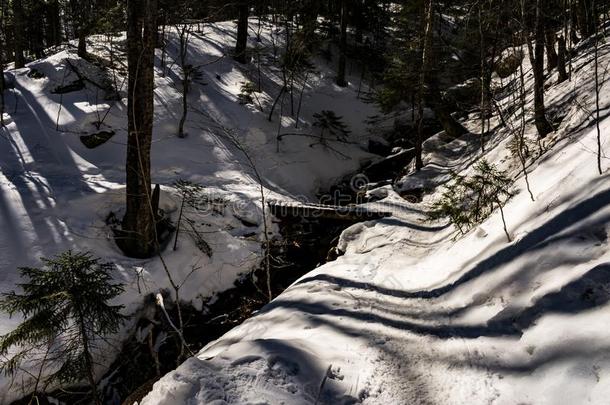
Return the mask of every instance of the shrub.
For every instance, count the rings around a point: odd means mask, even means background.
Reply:
[[[251,82],[242,82],[239,95],[238,96],[238,100],[240,104],[251,104],[254,102],[253,95],[257,90],[255,85]]]
[[[496,207],[500,209],[504,230],[508,240],[512,240],[507,230],[503,209],[506,202],[514,195],[512,189],[513,182],[504,171],[500,171],[493,165],[482,159],[476,166],[474,174],[470,177],[455,175],[452,183],[446,187],[439,201],[433,204],[432,210],[427,214],[431,220],[443,218],[448,218],[458,229],[463,234],[489,217]]]

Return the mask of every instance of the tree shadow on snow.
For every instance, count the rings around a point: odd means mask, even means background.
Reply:
[[[488,321],[486,325],[447,325],[427,324],[389,317],[374,313],[334,307],[322,302],[310,303],[288,300],[276,299],[261,310],[261,313],[267,313],[276,308],[291,308],[315,316],[309,320],[314,325],[326,325],[354,337],[362,335],[363,331],[362,326],[356,328],[335,322],[333,318],[349,318],[366,323],[373,323],[401,330],[407,330],[417,334],[434,336],[440,338],[451,338],[455,337],[470,338],[504,336],[520,336],[528,328],[535,324],[538,319],[547,314],[572,314],[606,305],[610,299],[610,263],[604,263],[595,267],[579,278],[565,285],[558,291],[544,295],[528,308],[507,308]],[[343,280],[338,284],[344,287],[369,289],[371,285]],[[312,277],[310,281],[324,279]],[[383,293],[383,289],[377,292]]]

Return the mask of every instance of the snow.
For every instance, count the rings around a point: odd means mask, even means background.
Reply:
[[[556,132],[545,140],[546,152],[534,162],[529,161],[529,178],[535,201],[528,194],[518,159],[508,152],[509,131],[503,128],[486,140],[486,158],[515,176],[518,193],[504,209],[513,242],[506,242],[499,211],[465,235],[458,235],[453,227],[427,221],[424,214],[450,178],[450,170],[468,175],[480,148],[479,137],[472,134],[448,143],[439,135],[427,143],[425,170],[400,178],[396,189],[401,192],[424,185],[430,190],[421,203],[408,203],[386,187],[387,197],[374,205],[393,208],[394,217],[354,225],[343,233],[338,248],[346,254],[305,275],[253,317],[202,349],[198,354],[159,380],[139,405],[190,404],[507,404],[605,404],[610,396],[610,302],[610,254],[608,236],[610,225],[610,186],[608,182],[608,157],[603,154],[604,175],[596,174],[596,130],[586,111],[593,104],[591,55],[581,43],[571,82],[555,85],[555,74],[550,76],[546,103],[565,117]],[[610,149],[610,119],[600,122],[604,150]],[[601,104],[604,109],[610,104],[610,90],[603,86]],[[599,64],[606,67],[610,62],[605,45]],[[530,119],[525,134],[535,140],[535,129]],[[532,78],[527,69],[528,103],[532,96]],[[476,133],[476,119],[466,123]],[[513,102],[509,97],[501,102],[506,106]],[[518,115],[509,118],[518,126]]]
[[[172,248],[173,240],[162,254],[174,278],[181,286],[180,297],[198,307],[208,298],[231,287],[236,280],[259,266],[263,223],[259,185],[254,170],[243,152],[248,153],[262,178],[266,197],[312,200],[316,193],[373,158],[362,146],[367,134],[365,118],[377,113],[376,107],[357,100],[355,88],[341,89],[335,86],[331,66],[322,66],[311,78],[305,91],[299,131],[289,127],[293,122],[283,116],[281,132],[312,133],[313,113],[327,108],[343,116],[353,133],[353,144],[336,145],[337,150],[352,157],[348,159],[322,147],[309,147],[310,141],[303,137],[289,137],[281,142],[280,151],[276,153],[279,107],[270,123],[266,115],[251,105],[240,105],[237,100],[242,82],[254,74],[230,59],[235,24],[228,23],[206,24],[203,32],[193,34],[189,48],[189,61],[201,65],[202,79],[191,88],[185,140],[176,137],[181,101],[178,66],[171,57],[177,50],[177,33],[170,31],[166,75],[160,67],[160,52],[156,60],[155,116],[152,153],[152,181],[162,185],[161,208],[176,222],[181,199],[173,184],[180,178],[205,186],[205,195],[216,202],[203,212],[186,211],[187,215],[203,230],[204,239],[212,249],[211,258],[201,252],[187,232],[181,232],[176,252]],[[67,65],[66,59],[94,80],[103,80],[98,69],[65,50],[6,73],[14,88],[7,92],[6,127],[0,129],[0,292],[12,291],[19,280],[17,267],[40,264],[39,257],[49,257],[68,249],[85,250],[117,265],[116,279],[126,285],[126,292],[119,298],[128,313],[134,313],[142,304],[146,296],[171,287],[159,258],[143,260],[125,258],[114,243],[106,219],[111,211],[121,219],[125,192],[124,162],[126,153],[126,85],[120,71],[116,82],[124,83],[119,104],[104,100],[104,93],[89,82],[84,90],[60,95],[52,90],[78,79]],[[281,76],[270,62],[262,66],[263,92],[259,96],[266,106],[279,91]],[[109,113],[100,129],[117,132],[109,141],[93,149],[86,148],[78,136],[98,132],[93,124],[109,109]],[[14,386],[7,390],[8,379],[1,378],[0,402],[6,403],[24,394]],[[108,44],[103,37],[91,37],[92,52],[101,57],[107,57]],[[9,332],[21,320],[0,315],[0,335]],[[40,80],[28,77],[29,69],[36,69],[46,76]],[[270,29],[263,31],[262,45],[270,47]],[[116,351],[109,350],[105,359],[98,359],[102,365],[111,361]],[[117,340],[131,331],[128,324]],[[290,104],[285,99],[285,114]],[[119,44],[124,36],[113,40]]]
[[[610,303],[610,255],[607,242],[610,223],[610,188],[606,171],[600,177],[595,170],[596,133],[589,114],[593,101],[590,43],[583,42],[575,59],[573,81],[550,86],[545,99],[552,110],[565,117],[556,133],[545,139],[546,153],[527,168],[535,202],[530,200],[518,160],[508,152],[508,129],[501,129],[486,139],[486,157],[514,175],[519,193],[504,207],[512,242],[507,244],[498,212],[463,237],[445,223],[428,222],[425,213],[453,172],[468,174],[479,152],[479,136],[471,134],[450,142],[440,133],[425,143],[426,167],[418,174],[409,173],[391,186],[368,191],[383,199],[369,205],[394,213],[392,217],[354,225],[342,234],[337,248],[345,254],[307,274],[250,319],[207,346],[157,383],[142,404],[479,404],[604,404],[610,396]],[[175,221],[181,200],[172,184],[180,178],[203,184],[207,195],[221,205],[202,213],[188,212],[203,228],[213,256],[204,255],[189,236],[182,233],[176,252],[169,247],[163,256],[176,279],[183,283],[181,298],[200,306],[203,300],[232,286],[235,280],[258,265],[261,239],[245,235],[261,233],[263,221],[258,184],[247,159],[229,138],[239,139],[263,176],[266,196],[276,199],[308,199],[372,157],[357,144],[336,145],[351,161],[320,147],[311,147],[307,138],[286,137],[276,152],[277,112],[271,124],[255,106],[236,103],[246,67],[235,64],[227,55],[234,23],[209,24],[192,38],[189,58],[204,65],[202,83],[193,85],[186,140],[175,137],[181,102],[177,89],[178,68],[173,64],[165,77],[158,68],[155,95],[155,130],[152,154],[154,182],[162,184],[161,206]],[[133,314],[147,296],[170,286],[159,260],[126,259],[112,242],[105,220],[111,210],[120,217],[124,200],[125,100],[112,108],[103,128],[117,131],[110,141],[94,149],[85,148],[78,136],[95,132],[92,122],[111,105],[94,87],[60,96],[50,90],[76,79],[63,62],[67,57],[78,67],[95,75],[95,69],[65,51],[28,65],[46,74],[46,79],[28,78],[26,69],[9,71],[7,127],[0,129],[0,292],[12,290],[18,281],[17,266],[38,265],[38,258],[70,249],[88,250],[117,265],[116,278],[127,285],[120,302]],[[312,114],[329,108],[344,116],[357,142],[367,140],[366,117],[377,113],[374,106],[357,101],[355,84],[343,89],[334,85],[332,67],[322,64],[307,86],[300,125],[304,134],[312,130]],[[262,102],[268,105],[280,88],[278,72],[265,63]],[[2,379],[0,402],[7,403],[22,393]],[[408,203],[397,194],[420,188],[427,190],[421,203]],[[610,119],[601,122],[604,149],[609,150]],[[20,321],[1,316],[0,333],[6,333]],[[282,131],[295,133],[293,118],[282,118]],[[601,106],[609,106],[610,92],[603,87]],[[610,62],[605,45],[599,61],[605,68]],[[533,124],[528,121],[527,138],[536,139]],[[263,45],[270,45],[270,30],[263,31]],[[103,55],[104,42],[96,38],[96,51]],[[477,133],[475,117],[464,124]],[[173,32],[169,52],[176,53],[176,38]],[[531,72],[527,69],[527,87],[532,88]],[[603,168],[609,168],[608,157],[603,155]],[[501,102],[505,107],[514,102],[509,97]],[[508,117],[518,126],[518,116]]]

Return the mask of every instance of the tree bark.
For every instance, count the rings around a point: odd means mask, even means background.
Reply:
[[[544,37],[544,20],[542,16],[541,4],[541,0],[536,0],[535,33],[535,44],[533,48],[531,42],[528,42],[528,47],[533,67],[534,77],[534,106],[535,124],[540,138],[543,138],[554,130],[546,118],[544,98]]]
[[[345,77],[346,71],[346,63],[347,41],[347,7],[346,0],[341,0],[341,6],[340,29],[341,30],[340,37],[339,61],[336,82],[337,86],[343,87],[347,86],[347,82]]]
[[[421,36],[421,61],[418,82],[418,97],[417,120],[417,129],[415,143],[415,170],[418,171],[423,167],[422,150],[423,134],[423,108],[426,91],[427,73],[429,63],[432,41],[432,27],[434,11],[434,5],[433,0],[426,0],[424,5],[423,20],[423,28]]]
[[[593,34],[595,30],[595,20],[593,14],[592,0],[578,0],[577,9],[577,20],[580,32],[585,38]]]
[[[79,34],[78,42],[77,55],[82,58],[86,58],[87,56],[86,37],[86,33],[85,35],[84,30],[81,30]]]
[[[249,8],[249,4],[248,0],[241,0],[239,4],[239,12],[237,32],[237,37],[235,49],[235,54],[234,59],[240,63],[244,64],[247,63],[247,50],[248,28]]]
[[[23,68],[25,64],[24,48],[25,48],[25,19],[22,0],[13,0],[14,36],[14,56],[15,68]]]
[[[87,30],[87,19],[92,11],[89,6],[88,0],[70,0],[70,7],[72,15],[72,21],[74,32],[74,34],[78,40],[77,51],[77,55],[82,58],[86,58],[87,56],[86,42]]]
[[[128,138],[126,168],[126,212],[122,222],[123,236],[122,247],[127,255],[135,257],[148,257],[154,254],[157,246],[155,223],[151,198],[150,151],[152,138],[153,118],[154,54],[156,28],[156,18],[157,0],[127,0],[128,21],[127,39],[129,76],[128,81]]]
[[[0,127],[5,127],[4,119],[5,101],[4,92],[5,88],[4,71],[4,64],[3,55],[0,51]],[[4,46],[2,39],[3,39],[0,35],[0,46]]]
[[[560,36],[558,39],[558,83],[568,80],[568,76],[566,68],[566,57],[567,51],[566,46],[566,42],[563,36]]]
[[[0,50],[0,127],[5,127],[4,119],[5,101],[4,92],[5,88],[4,71],[4,52]],[[5,22],[6,15],[5,2],[4,0],[0,0],[0,49],[6,50],[6,44],[7,40],[6,35],[6,20]]]
[[[556,36],[555,32],[551,29],[547,29],[545,33],[545,43],[547,58],[547,69],[549,72],[553,69],[558,66],[558,55],[555,49]]]
[[[184,127],[188,112],[188,96],[192,70],[192,66],[187,64],[187,57],[188,45],[190,34],[190,27],[187,23],[178,28],[180,41],[179,39],[180,50],[179,52],[180,64],[182,72],[182,114],[179,122],[178,131],[178,137],[183,138],[185,137]]]
[[[48,2],[47,7],[46,13],[47,17],[46,38],[47,44],[55,46],[60,45],[62,41],[61,21],[60,14],[60,8],[58,0],[52,0]]]
[[[42,2],[41,3],[35,2],[34,4],[30,4],[30,7],[27,19],[28,21],[28,49],[30,53],[34,55],[36,59],[42,59],[45,55],[44,49],[45,47],[45,38],[46,34],[44,29],[45,25],[45,18],[46,4]]]

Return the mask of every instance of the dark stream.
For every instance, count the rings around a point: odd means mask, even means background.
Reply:
[[[123,343],[119,354],[99,383],[103,405],[131,405],[145,396],[159,378],[172,370],[189,357],[188,353],[180,356],[180,340],[155,302],[153,294],[147,297],[141,309],[134,316],[137,320],[133,333]],[[322,264],[335,259],[337,254],[334,248],[342,231],[359,220],[351,218],[306,218],[295,216],[276,217],[282,241],[271,245],[271,284],[274,298],[300,277]],[[209,300],[200,311],[188,303],[180,303],[184,324],[184,337],[192,353],[197,353],[201,348],[251,317],[268,302],[268,297],[260,291],[266,290],[266,272],[261,268],[235,282],[235,286]],[[88,404],[92,402],[88,387],[72,387],[68,389],[40,395],[31,403],[31,394],[12,404]],[[362,193],[353,187],[355,176],[350,176],[337,183],[321,201],[327,204],[344,205],[365,202]],[[403,168],[407,160],[394,162],[395,158],[388,156],[387,160],[363,169],[365,180],[388,181]],[[177,310],[170,291],[165,291],[164,301],[166,309],[175,323],[178,318]]]

